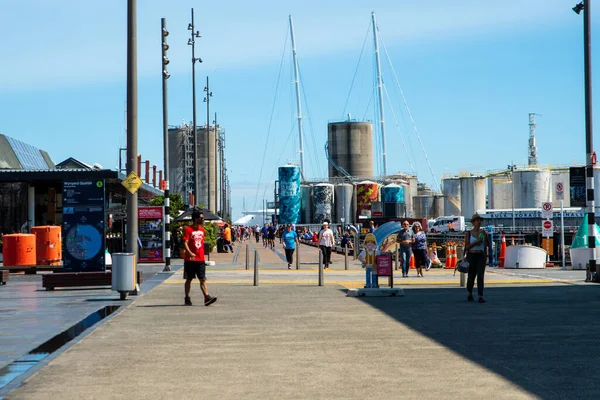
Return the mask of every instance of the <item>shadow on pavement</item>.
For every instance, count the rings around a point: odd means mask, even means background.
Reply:
[[[600,353],[598,349],[600,330],[600,286],[545,286],[541,287],[523,287],[485,288],[486,304],[466,301],[466,291],[462,289],[425,289],[415,288],[405,289],[405,297],[393,298],[362,297],[358,299],[385,313],[399,322],[427,336],[460,355],[503,377],[533,394],[545,398],[576,399],[600,398],[600,383],[599,379]],[[443,374],[460,374],[460,371],[440,371]]]

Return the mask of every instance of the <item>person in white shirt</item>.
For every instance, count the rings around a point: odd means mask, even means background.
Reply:
[[[324,268],[328,268],[331,263],[331,253],[334,242],[334,236],[333,231],[329,227],[329,222],[324,222],[321,230],[319,233],[319,242],[320,248],[323,254],[323,260]]]

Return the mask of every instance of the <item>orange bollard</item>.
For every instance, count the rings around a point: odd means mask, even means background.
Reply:
[[[505,267],[504,266],[504,263],[506,251],[506,239],[504,234],[502,234],[501,241],[501,245],[499,259],[499,263],[498,267],[501,268]]]
[[[409,263],[409,268],[411,269],[415,269],[415,258],[413,253],[411,253],[411,255]]]
[[[452,246],[452,261],[451,265],[452,269],[456,268],[457,262],[457,248],[456,243],[453,243]]]

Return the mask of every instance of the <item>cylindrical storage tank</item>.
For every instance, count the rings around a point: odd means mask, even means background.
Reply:
[[[59,226],[36,226],[31,228],[31,232],[36,236],[36,259],[37,265],[60,265],[62,258],[61,227]]]
[[[435,218],[446,215],[444,213],[444,196],[438,192],[438,193],[434,194],[433,199],[433,203],[428,215],[428,218]]]
[[[396,184],[389,184],[381,188],[381,202],[398,202],[405,203],[405,194],[404,187],[400,185]]]
[[[515,204],[515,208],[541,208],[543,202],[549,202],[551,199],[550,186],[551,178],[549,170],[529,169],[524,170],[515,170],[513,174],[513,182],[515,190],[514,198]]]
[[[433,190],[424,184],[418,184],[417,187],[417,195],[420,196],[432,196],[433,194]]]
[[[460,177],[461,197],[461,215],[469,219],[479,210],[486,208],[486,179],[482,177]]]
[[[497,176],[488,178],[488,209],[512,209],[513,193],[513,181],[507,176]]]
[[[343,173],[337,170],[332,163],[342,168],[349,174],[354,177],[370,177],[374,176],[373,147],[373,134],[372,123],[368,122],[359,122],[346,121],[346,122],[328,123],[328,151],[332,162],[329,163],[329,177],[344,177]]]
[[[352,184],[344,183],[335,185],[334,198],[335,196],[335,221],[340,223],[347,224],[353,222],[352,216],[354,208],[353,207],[353,193],[354,187]]]
[[[378,191],[379,185],[375,182],[368,181],[364,181],[356,184],[357,201],[356,205],[357,211],[357,216],[363,215],[363,212],[369,212],[370,214],[372,203],[378,201],[379,192]]]
[[[3,266],[36,266],[36,236],[33,234],[9,234],[7,235],[3,235]]]
[[[314,185],[312,190],[313,208],[312,223],[320,224],[326,219],[332,221],[334,194],[334,185],[325,183],[323,183]]]
[[[442,180],[442,188],[444,199],[444,214],[449,216],[454,215],[458,216],[461,215],[461,183],[459,177],[451,178]]]
[[[300,190],[300,169],[298,166],[290,165],[279,167],[278,173],[279,171],[279,222],[286,224],[297,224],[300,220],[300,207],[301,203]]]
[[[300,185],[301,209],[301,223],[308,224],[312,223],[312,190],[311,186],[307,185]]]
[[[432,209],[433,205],[433,196],[427,195],[419,195],[413,197],[413,210],[414,218],[428,218],[426,219],[432,218],[430,210]]]
[[[553,208],[560,210],[561,201],[556,198],[556,184],[561,183],[563,187],[563,207],[570,207],[570,174],[568,170],[566,171],[559,171],[551,173],[551,187]],[[600,191],[596,190],[599,186],[595,186],[600,183],[600,168],[594,170],[595,192],[596,202],[595,204],[597,208],[600,207],[600,203],[598,203]]]

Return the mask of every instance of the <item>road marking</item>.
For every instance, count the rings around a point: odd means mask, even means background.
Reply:
[[[396,282],[395,286],[399,287],[406,286],[423,286],[432,285],[439,286],[441,285],[458,287],[458,282],[448,281],[429,281],[425,280],[415,281],[406,281],[404,280],[400,283]],[[529,280],[491,280],[484,282],[487,284],[509,285],[510,284],[529,284],[556,283],[556,281],[547,279],[533,279]],[[318,280],[259,280],[259,284],[303,285],[310,284],[318,285]],[[254,282],[250,279],[246,280],[236,279],[231,280],[223,279],[207,279],[207,284],[220,284],[243,285],[252,285]],[[353,282],[341,281],[333,281],[323,282],[327,285],[339,285],[348,288],[360,288],[364,286],[364,282],[360,281]],[[180,279],[173,279],[162,282],[165,284],[178,285],[183,285],[186,280]]]

